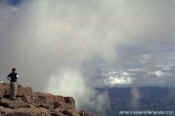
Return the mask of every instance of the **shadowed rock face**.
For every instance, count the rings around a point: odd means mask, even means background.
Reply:
[[[0,83],[0,116],[96,116],[91,113],[87,111],[83,110],[79,112],[76,109],[75,104],[75,100],[71,97],[56,96],[51,94],[38,92],[33,92],[32,89],[33,88],[25,87],[18,85],[18,91],[17,98],[18,99],[14,100],[9,99],[9,95],[10,91],[9,92],[10,85],[6,83]]]

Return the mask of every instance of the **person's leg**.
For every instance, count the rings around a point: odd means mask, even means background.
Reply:
[[[16,99],[17,94],[18,90],[18,86],[17,82],[14,82],[14,99]]]
[[[11,100],[12,99],[16,99],[17,91],[17,83],[15,82],[11,82],[10,95]]]
[[[13,94],[14,96],[13,91],[14,91],[13,88],[13,82],[10,82],[10,98],[13,99]]]

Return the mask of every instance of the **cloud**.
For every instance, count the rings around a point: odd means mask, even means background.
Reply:
[[[158,77],[164,76],[164,72],[163,72],[159,70],[152,73],[154,74],[154,75]]]
[[[86,83],[79,71],[78,71],[71,69],[67,69],[63,71],[50,77],[49,84],[47,85],[49,85],[46,91],[53,93],[56,95],[71,96],[75,98],[77,105],[78,109],[87,108],[95,110],[100,113],[105,113],[105,110],[109,108],[110,107],[110,103],[108,94],[106,92],[102,93],[100,93]],[[60,79],[61,78],[63,79]]]
[[[133,81],[129,74],[130,73],[124,72],[112,72],[108,73],[108,74],[105,80],[104,81],[105,85],[110,87],[117,86],[123,86],[132,84],[132,80]]]
[[[151,58],[151,56],[147,54],[142,54],[139,59],[138,59],[140,63],[145,64],[149,62]]]

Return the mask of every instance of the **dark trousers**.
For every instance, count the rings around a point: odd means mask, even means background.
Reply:
[[[17,91],[18,91],[18,87],[17,82],[10,82],[10,98],[12,99],[16,99]]]

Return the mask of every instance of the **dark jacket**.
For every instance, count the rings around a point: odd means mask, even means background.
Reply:
[[[10,73],[7,77],[7,79],[11,81],[12,82],[16,82],[18,77],[18,74],[15,72]]]

